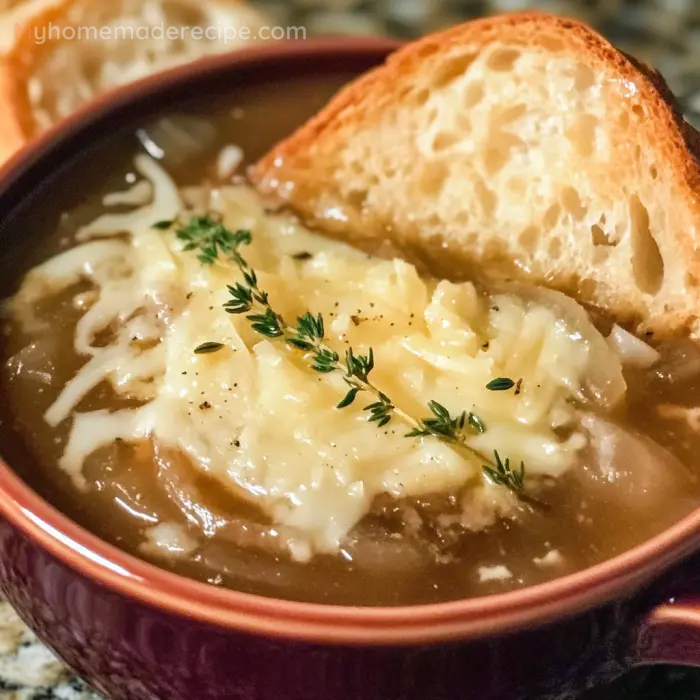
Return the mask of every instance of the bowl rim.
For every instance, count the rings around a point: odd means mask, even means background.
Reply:
[[[700,531],[700,508],[655,537],[611,559],[581,571],[512,592],[440,603],[397,607],[359,607],[295,602],[222,589],[160,569],[103,541],[58,511],[20,479],[4,460],[0,460],[0,515],[50,554],[85,577],[127,597],[176,616],[184,616],[213,626],[259,635],[327,644],[380,645],[409,645],[472,639],[500,634],[574,615],[629,593],[695,549]],[[193,87],[202,75],[235,76],[237,71],[280,61],[297,61],[302,66],[327,57],[375,57],[378,64],[401,43],[385,38],[329,38],[270,44],[209,57],[118,88],[79,109],[20,150],[0,170],[0,204],[12,187],[43,179],[41,164],[52,152],[124,106],[148,110],[148,100],[175,87],[185,88],[194,96]]]

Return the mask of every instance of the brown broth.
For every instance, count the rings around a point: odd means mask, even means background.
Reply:
[[[572,572],[612,557],[662,531],[700,505],[700,486],[696,473],[700,436],[683,423],[660,420],[656,408],[661,403],[693,405],[700,389],[700,372],[680,383],[656,377],[652,371],[628,374],[629,398],[626,414],[616,417],[622,423],[640,430],[676,455],[690,469],[654,475],[661,487],[645,488],[639,464],[623,465],[629,471],[614,483],[604,483],[581,466],[545,493],[552,510],[537,512],[524,507],[517,521],[504,522],[484,533],[468,533],[425,527],[417,540],[405,533],[401,512],[391,515],[393,505],[366,518],[353,535],[358,541],[352,562],[340,556],[321,556],[304,565],[278,555],[273,541],[268,552],[245,544],[265,522],[260,515],[221,492],[220,486],[195,473],[180,455],[168,455],[175,484],[179,473],[201,502],[230,524],[185,560],[150,559],[155,563],[192,578],[243,591],[282,598],[336,604],[367,605],[419,604],[483,595],[522,587]],[[7,398],[3,420],[3,454],[29,485],[79,524],[126,551],[142,558],[143,531],[158,518],[182,522],[182,513],[164,487],[151,446],[116,444],[91,456],[84,471],[90,486],[87,494],[78,492],[56,464],[66,440],[67,425],[52,429],[40,417],[84,361],[72,350],[72,336],[79,314],[72,306],[73,291],[43,304],[40,312],[56,332],[31,338],[7,324],[3,338],[3,389]],[[345,79],[345,75],[322,81],[300,80],[292,96],[273,85],[247,91],[229,104],[203,107],[216,136],[201,153],[169,163],[169,169],[180,185],[195,184],[212,177],[211,163],[222,146],[233,142],[243,147],[251,161],[318,108]],[[101,195],[121,188],[137,146],[134,137],[124,137],[112,148],[111,173],[57,221],[47,215],[40,245],[25,262],[25,269],[70,245],[76,228],[102,212]],[[117,407],[117,399],[103,386],[79,405],[79,410]],[[514,576],[506,581],[479,582],[478,568],[505,564]],[[438,498],[407,504],[413,514],[451,507]],[[565,558],[563,564],[548,569],[534,562],[555,549]],[[666,356],[679,352],[677,345],[662,349]]]

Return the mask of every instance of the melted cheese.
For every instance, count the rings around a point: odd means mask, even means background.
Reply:
[[[75,346],[88,360],[45,415],[54,426],[72,416],[72,427],[61,465],[82,486],[82,464],[90,453],[118,438],[135,441],[150,438],[189,455],[194,466],[218,480],[225,489],[253,503],[296,536],[292,556],[303,559],[319,552],[336,552],[351,529],[367,513],[375,497],[385,492],[397,497],[461,492],[466,527],[486,527],[518,506],[512,495],[485,479],[480,461],[433,438],[406,439],[409,427],[397,417],[380,430],[362,409],[374,399],[361,393],[353,405],[341,410],[334,407],[348,390],[341,375],[312,372],[303,353],[257,335],[243,316],[229,315],[221,307],[228,297],[226,286],[241,279],[235,267],[200,265],[194,253],[184,251],[173,233],[152,229],[154,221],[174,218],[187,201],[203,201],[221,213],[228,229],[251,228],[254,243],[243,251],[275,308],[289,323],[307,310],[324,314],[328,343],[342,355],[349,346],[359,353],[373,348],[376,360],[372,381],[404,411],[416,417],[429,417],[428,402],[435,399],[456,415],[465,410],[478,413],[488,430],[469,439],[486,455],[496,449],[517,464],[524,459],[530,473],[558,477],[572,467],[586,439],[576,429],[572,399],[583,399],[592,365],[604,362],[612,366],[612,384],[625,390],[614,356],[600,358],[592,349],[602,347],[560,315],[556,307],[507,293],[481,297],[473,285],[422,279],[411,265],[401,260],[380,260],[308,232],[287,215],[268,215],[252,189],[236,185],[210,193],[191,190],[181,193],[155,162],[140,156],[135,166],[153,188],[153,202],[124,214],[105,214],[78,233],[82,245],[32,271],[14,304],[19,317],[30,301],[87,277],[99,292],[76,329]],[[116,411],[75,412],[78,401],[105,378],[119,394],[144,400],[140,408]],[[485,388],[492,379],[505,376],[522,379],[520,391],[496,392]],[[106,348],[94,345],[98,332],[116,323],[121,330]],[[222,351],[195,355],[193,349],[207,340],[225,344]],[[97,240],[127,231],[131,241]],[[561,427],[569,427],[567,440],[559,438]]]

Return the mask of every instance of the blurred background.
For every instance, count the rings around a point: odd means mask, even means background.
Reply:
[[[536,9],[579,18],[593,25],[623,50],[651,64],[662,73],[675,93],[680,97],[696,123],[700,123],[700,0],[542,0],[538,1],[516,0],[255,0],[254,4],[265,10],[281,24],[304,25],[310,33],[375,34],[379,33],[411,38],[467,19],[500,12]]]

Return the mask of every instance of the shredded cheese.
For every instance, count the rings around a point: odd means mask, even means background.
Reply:
[[[87,360],[44,416],[52,426],[73,418],[61,466],[83,487],[82,463],[93,451],[116,440],[137,441],[149,438],[189,455],[193,464],[237,496],[255,504],[293,535],[290,556],[299,559],[339,550],[348,533],[368,511],[375,497],[386,492],[398,498],[448,492],[462,492],[465,525],[478,530],[517,508],[517,500],[484,478],[481,461],[434,438],[406,439],[407,426],[396,417],[382,429],[367,421],[364,396],[344,410],[334,408],[348,387],[337,373],[321,376],[310,369],[299,352],[255,334],[244,317],[224,313],[228,285],[240,279],[235,267],[203,266],[194,253],[184,251],[173,233],[152,228],[155,221],[175,219],[185,201],[202,200],[202,191],[181,192],[156,162],[140,155],[135,167],[154,192],[152,202],[127,212],[104,214],[77,234],[82,244],[32,271],[12,305],[19,319],[33,302],[87,278],[98,289],[76,329],[75,348]],[[472,445],[488,455],[497,449],[517,464],[524,459],[532,473],[558,477],[572,467],[587,439],[576,430],[570,400],[581,395],[595,359],[588,341],[549,305],[505,293],[486,300],[471,285],[421,279],[413,266],[401,260],[380,260],[311,233],[289,216],[267,214],[254,192],[245,186],[229,186],[205,195],[230,229],[251,228],[254,242],[243,251],[278,312],[290,321],[307,310],[325,314],[329,344],[342,354],[348,346],[361,353],[372,347],[377,361],[372,380],[398,404],[418,418],[428,417],[427,402],[435,399],[454,413],[477,411],[488,430],[474,437]],[[141,399],[141,407],[116,411],[77,412],[78,403],[98,384],[106,379],[118,395]],[[485,387],[492,379],[504,376],[518,378],[518,391],[494,392]],[[505,567],[481,568],[482,581],[510,577]],[[219,352],[197,355],[192,350],[207,340],[224,344]],[[116,327],[120,329],[106,347],[95,344],[99,332]],[[573,433],[565,441],[557,436],[566,425]],[[129,242],[109,237],[127,231]]]
[[[485,566],[479,567],[478,572],[479,579],[481,583],[508,580],[513,576],[511,571],[504,565],[498,565],[494,566]]]

